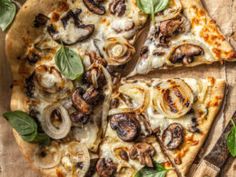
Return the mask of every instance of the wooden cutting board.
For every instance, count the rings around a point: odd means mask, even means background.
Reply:
[[[11,84],[11,74],[4,53],[4,44],[5,34],[0,31],[0,177],[38,177],[30,167],[30,165],[23,158],[16,144],[9,126],[5,120],[1,116],[3,112],[9,110],[9,105],[11,90],[10,88]],[[234,63],[227,63],[222,65],[218,64],[207,66],[201,66],[193,68],[181,69],[177,69],[170,72],[157,72],[150,75],[150,77],[159,77],[163,78],[174,77],[188,77],[203,78],[208,76],[212,76],[225,79],[228,84],[228,92],[226,97],[224,106],[215,121],[205,144],[198,155],[197,160],[206,153],[209,152],[220,135],[231,116],[236,109],[236,62]],[[236,47],[236,0],[204,0],[204,4],[213,18],[214,18],[221,28],[223,32],[228,38],[232,44]],[[223,177],[236,177],[236,159],[229,158],[226,165],[222,170],[221,175]]]

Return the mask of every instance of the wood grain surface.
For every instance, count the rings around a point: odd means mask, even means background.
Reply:
[[[11,84],[11,75],[7,61],[4,52],[4,42],[5,34],[0,31],[0,177],[38,177],[38,175],[33,172],[19,151],[14,139],[10,128],[6,121],[1,117],[2,113],[9,110],[9,106],[11,90],[10,88]],[[196,164],[204,154],[210,151],[214,144],[215,143],[236,109],[236,62],[234,63],[227,63],[222,65],[218,64],[207,66],[200,66],[192,68],[181,69],[177,69],[170,72],[168,71],[152,73],[149,77],[159,77],[163,78],[180,76],[188,77],[203,78],[209,76],[226,79],[228,86],[228,90],[224,105],[219,115],[214,123],[206,142],[202,148],[195,161]],[[236,49],[236,0],[204,0],[204,4],[210,14],[220,27],[223,32]],[[229,158],[226,165],[221,171],[221,177],[236,177],[236,159]]]

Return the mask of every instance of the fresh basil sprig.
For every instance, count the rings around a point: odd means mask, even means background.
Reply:
[[[16,131],[17,131],[24,141],[32,143],[37,143],[44,144],[46,145],[50,143],[50,138],[44,133],[42,133],[38,132],[38,126],[35,120],[28,115],[27,113],[20,111],[14,111],[12,112],[7,112],[3,114],[4,117]]]
[[[15,16],[16,12],[16,5],[10,0],[0,0],[0,27],[4,32],[7,28],[12,22]]]
[[[233,120],[231,118],[233,126],[233,127],[227,137],[227,146],[230,153],[233,157],[236,157],[236,126]]]
[[[162,165],[160,163],[154,162],[154,168],[144,167],[135,174],[135,177],[165,177],[167,172],[170,170],[168,169],[167,169]]]
[[[170,0],[136,0],[137,5],[143,12],[147,14],[151,14],[152,21],[154,21],[154,17],[156,13],[161,11],[165,9],[166,8],[167,8],[169,1]]]
[[[58,68],[62,74],[63,75],[67,78],[73,80],[80,78],[84,71],[84,69],[81,58],[78,54],[71,49],[62,45],[60,49],[57,52],[55,58],[55,62]]]

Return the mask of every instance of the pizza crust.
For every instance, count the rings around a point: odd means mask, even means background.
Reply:
[[[221,98],[217,101],[217,105],[209,107],[208,114],[206,119],[208,119],[203,123],[205,124],[201,124],[198,126],[202,133],[202,134],[193,136],[198,140],[198,144],[189,148],[185,156],[181,159],[182,163],[179,165],[175,165],[177,169],[178,169],[182,176],[186,176],[193,162],[204,142],[207,137],[213,122],[217,117],[217,115],[221,107],[225,93],[225,81],[223,80],[217,79],[219,80],[215,80],[215,82],[210,93],[206,93],[208,94],[208,99],[205,100],[208,101],[212,99],[213,98]],[[167,151],[167,153],[172,161],[173,165],[174,163],[174,155],[172,151]],[[184,148],[184,144],[182,147]]]
[[[28,100],[24,93],[23,83],[24,83],[22,76],[18,74],[18,71],[20,64],[18,57],[22,56],[25,52],[26,47],[28,42],[33,41],[42,33],[42,29],[38,28],[37,29],[33,27],[33,21],[35,16],[39,13],[47,14],[54,9],[55,4],[55,0],[30,0],[25,3],[20,10],[16,16],[14,22],[11,27],[7,34],[6,39],[6,55],[10,64],[13,78],[13,82],[12,95],[10,105],[11,110],[17,110],[28,111],[27,99]],[[37,172],[50,177],[56,177],[55,168],[49,170],[43,169],[39,169],[34,165],[32,156],[33,158],[34,151],[37,145],[32,144],[25,142],[15,130],[12,130],[17,143],[21,151],[24,156],[29,162],[33,169]]]

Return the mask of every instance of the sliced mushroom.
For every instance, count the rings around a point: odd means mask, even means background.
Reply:
[[[97,91],[94,87],[89,87],[83,95],[84,96],[82,96],[85,101],[89,104],[93,105],[97,105],[99,101],[102,101],[103,100],[102,97],[101,91],[100,93],[98,89]]]
[[[89,122],[81,127],[75,127],[72,132],[75,139],[80,142],[86,144],[86,145],[89,149],[89,150],[93,151],[93,152],[97,150],[97,144],[100,140],[99,131],[98,126],[94,123],[90,121],[91,122]]]
[[[183,44],[177,47],[176,47],[171,56],[169,60],[170,60],[170,62],[174,64],[177,63],[189,64],[193,62],[194,57],[199,56],[204,54],[204,50],[199,46],[194,44]]]
[[[125,0],[113,0],[109,5],[109,9],[111,14],[118,16],[119,16],[119,17],[124,15],[126,10],[126,7]]]
[[[130,60],[132,55],[134,54],[135,50],[135,49],[126,39],[119,37],[115,37],[117,38],[111,37],[113,38],[108,38],[105,44],[104,48],[108,65],[121,65],[126,63]]]
[[[104,75],[101,69],[101,68],[94,66],[90,68],[88,69],[90,70],[86,71],[84,79],[84,82],[87,83],[92,84],[94,88],[100,88],[102,87],[106,84],[106,80]]]
[[[84,3],[87,8],[92,12],[98,15],[104,15],[106,12],[105,8],[99,3],[101,2],[97,3],[93,0],[83,0]]]
[[[38,146],[35,151],[33,159],[34,159],[34,164],[38,167],[43,169],[47,169],[52,168],[58,165],[60,162],[62,155],[60,150],[58,144],[53,142],[50,146]]]
[[[79,18],[80,13],[81,15],[82,10],[80,9],[76,9],[73,11],[71,10],[67,12],[64,16],[61,17],[61,20],[58,21],[53,24],[49,24],[49,27],[48,25],[47,30],[50,35],[56,42],[61,43],[61,42],[65,44],[66,45],[72,45],[83,41],[87,39],[93,34],[95,27],[93,24],[82,24],[82,22]]]
[[[82,112],[75,112],[71,114],[70,117],[73,123],[78,124],[79,123],[83,125],[83,124],[87,124],[90,118],[89,115],[81,113]]]
[[[180,28],[182,23],[182,20],[178,18],[177,19],[173,19],[164,21],[160,23],[160,33],[165,36],[171,36],[175,33],[176,33],[182,29]]]
[[[91,108],[89,104],[88,105],[82,97],[81,98],[81,93],[79,89],[76,89],[72,95],[72,101],[75,108],[79,111],[85,114],[89,114],[91,112]]]
[[[97,172],[100,175],[98,176],[105,177],[113,177],[115,174],[117,169],[117,165],[111,160],[113,159],[107,158],[108,159],[102,158],[97,162],[96,168]]]
[[[184,130],[181,124],[177,123],[173,123],[169,125],[164,131],[162,135],[162,141],[164,145],[167,149],[172,150],[176,149],[183,143],[184,137]]]
[[[150,144],[146,143],[136,143],[138,144],[134,144],[129,151],[129,154],[130,158],[134,160],[138,159],[142,165],[144,165],[148,167],[153,167],[153,162],[152,157],[154,156],[155,152],[155,150]]]
[[[50,105],[45,108],[42,115],[42,119],[41,122],[42,128],[47,135],[54,139],[61,139],[67,136],[71,129],[71,121],[69,115],[67,111],[62,105],[58,104],[52,104],[54,105]]]
[[[119,138],[123,140],[124,141],[129,142],[135,140],[140,134],[141,128],[140,124],[136,118],[135,116],[137,115],[129,113],[125,114],[125,113],[123,114],[117,114],[112,116],[110,120],[110,125],[113,130],[115,130]]]

